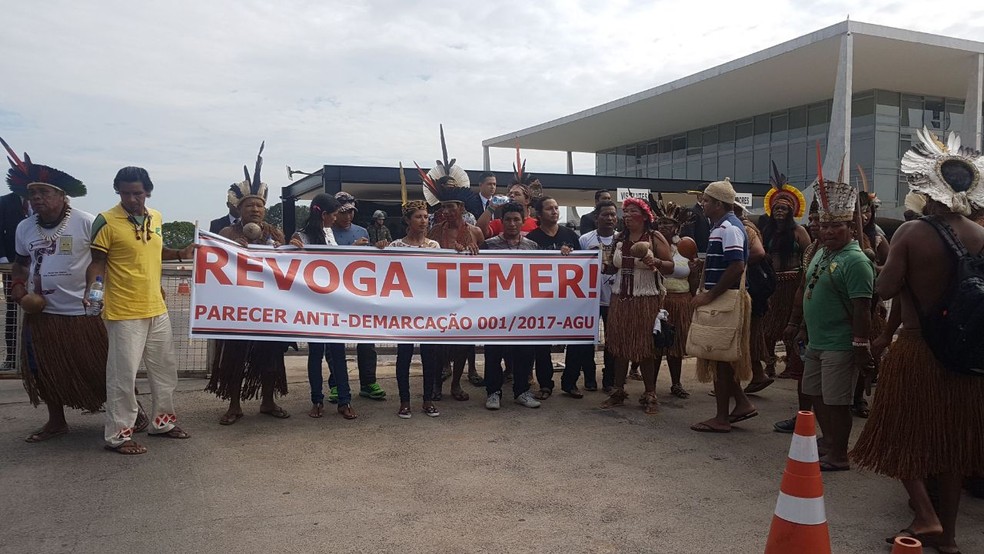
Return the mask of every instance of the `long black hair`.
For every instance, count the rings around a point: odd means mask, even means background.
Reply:
[[[320,193],[314,197],[311,203],[309,215],[301,231],[307,238],[310,244],[326,244],[322,215],[334,213],[339,209],[340,205],[338,201],[332,196],[325,193]]]

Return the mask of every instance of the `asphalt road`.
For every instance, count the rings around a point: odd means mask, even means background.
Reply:
[[[793,382],[779,382],[754,398],[761,413],[728,435],[696,434],[688,426],[711,415],[714,406],[707,387],[685,378],[692,398],[680,401],[669,396],[667,374],[659,384],[662,412],[648,417],[634,401],[643,389],[640,382],[630,382],[631,402],[621,409],[602,411],[600,391],[577,401],[556,394],[535,411],[506,402],[498,413],[484,410],[484,391],[465,384],[473,398],[465,402],[441,401],[442,416],[433,420],[419,412],[419,371],[412,381],[415,413],[411,420],[397,419],[396,383],[390,367],[380,368],[380,381],[392,399],[382,402],[357,400],[358,420],[344,421],[332,411],[320,421],[306,416],[309,401],[303,357],[289,359],[291,393],[281,402],[294,416],[284,421],[256,414],[258,402],[245,403],[246,417],[230,428],[216,424],[224,403],[202,392],[203,380],[183,380],[177,398],[180,422],[194,437],[186,441],[137,437],[151,452],[130,458],[103,451],[101,446],[102,416],[70,411],[71,434],[38,445],[21,440],[44,422],[45,410],[31,407],[18,380],[0,382],[0,552],[441,552],[544,552],[548,553],[681,552],[763,552],[791,436],[772,432],[772,422],[789,416],[796,405]],[[877,475],[855,471],[824,475],[826,507],[834,553],[889,552],[882,539],[907,526],[911,517],[901,485]],[[958,541],[964,552],[984,552],[984,501],[964,497]]]

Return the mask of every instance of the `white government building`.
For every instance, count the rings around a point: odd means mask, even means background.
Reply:
[[[882,215],[898,216],[907,187],[898,167],[901,154],[909,148],[915,130],[925,126],[940,134],[959,131],[965,145],[981,146],[984,43],[852,21],[845,21],[761,51],[642,92],[560,118],[483,141],[486,170],[489,166],[489,148],[514,148],[517,138],[524,149],[568,152],[569,164],[573,152],[594,153],[596,175],[710,181],[728,176],[739,182],[768,183],[772,160],[797,188],[806,188],[816,175],[816,142],[825,154],[822,171],[828,178],[836,176],[846,152],[851,182],[859,181],[857,166],[861,165],[882,203]]]

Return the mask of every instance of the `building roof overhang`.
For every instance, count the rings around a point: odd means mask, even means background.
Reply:
[[[517,138],[524,149],[581,152],[598,152],[620,145],[633,143],[832,98],[839,56],[840,37],[849,32],[853,37],[853,91],[879,89],[964,99],[967,91],[967,79],[977,55],[984,53],[984,43],[852,21],[845,21],[744,57],[633,95],[531,127],[485,140],[482,146],[514,148]]]

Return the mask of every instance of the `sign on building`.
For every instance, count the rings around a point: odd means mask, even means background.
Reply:
[[[752,193],[736,193],[736,201],[742,205],[746,207],[751,207],[752,203]]]
[[[648,200],[650,195],[650,190],[646,189],[622,188],[616,188],[617,196],[617,201],[620,205],[626,198],[633,197],[640,198],[644,200]]]

